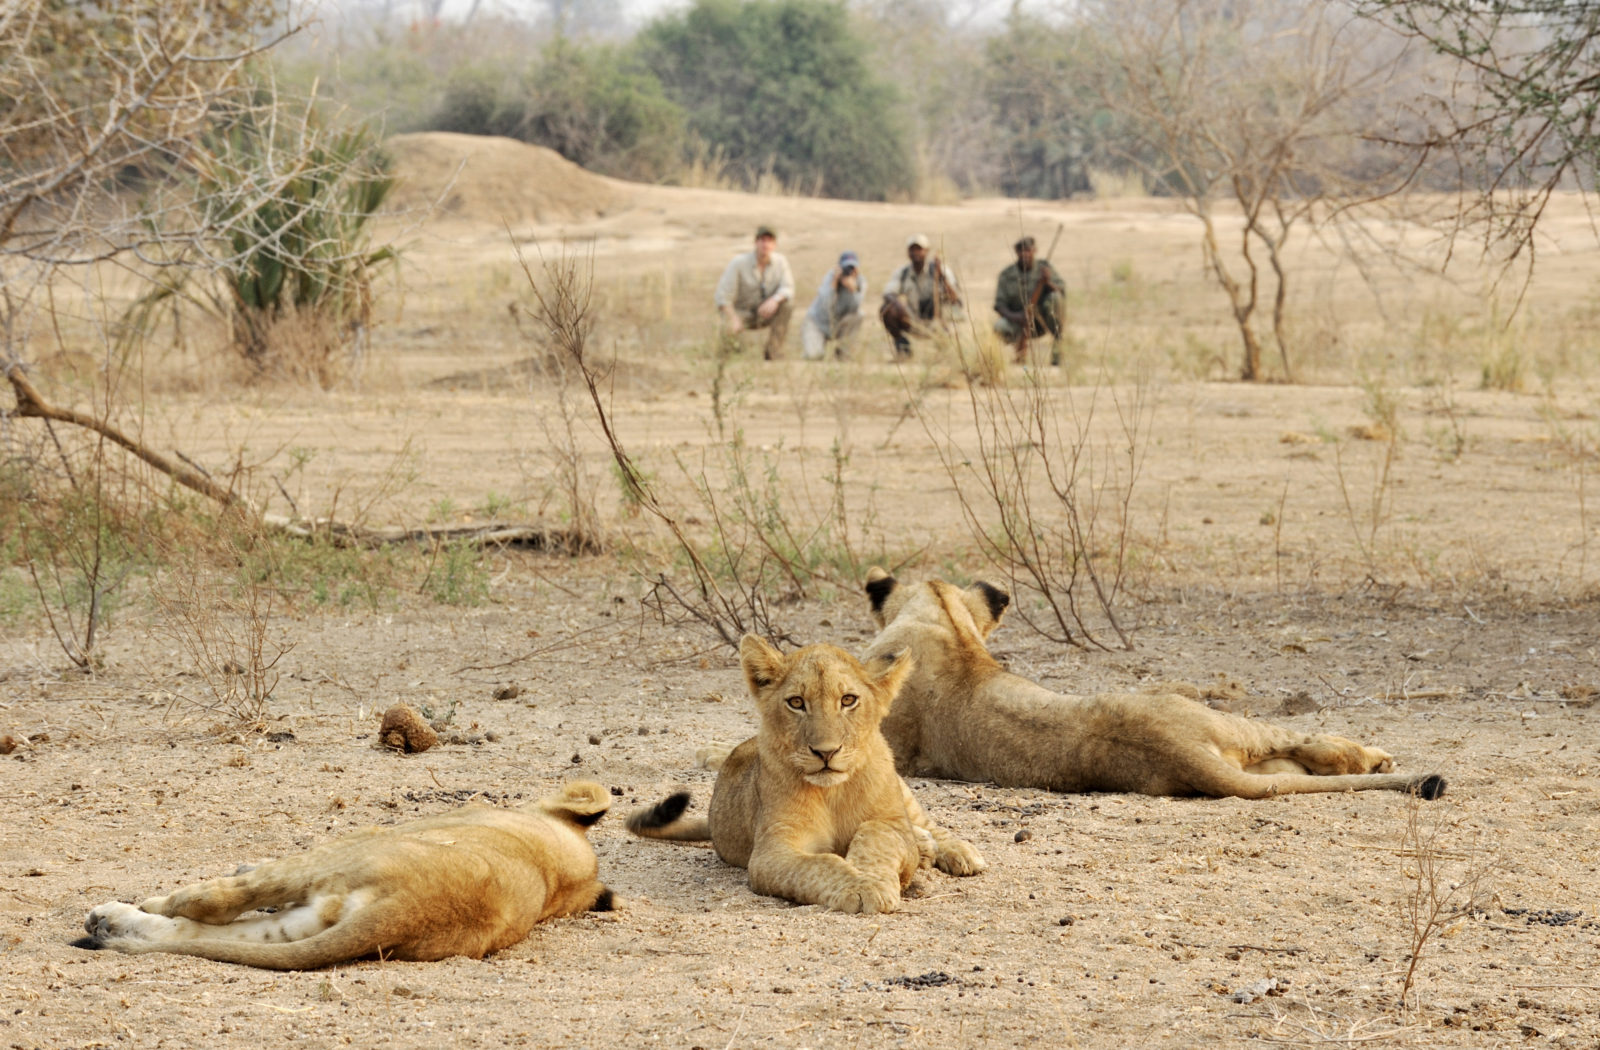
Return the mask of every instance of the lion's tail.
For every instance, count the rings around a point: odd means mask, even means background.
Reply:
[[[711,838],[709,822],[706,818],[686,818],[684,814],[692,800],[690,794],[685,791],[675,793],[653,806],[635,811],[627,817],[626,826],[631,832],[640,837],[676,841],[707,841]]]

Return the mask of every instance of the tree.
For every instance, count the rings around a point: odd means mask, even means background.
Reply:
[[[1488,243],[1501,242],[1508,264],[1525,251],[1531,263],[1535,245],[1531,234],[1551,194],[1564,185],[1594,185],[1600,161],[1600,0],[1359,0],[1359,11],[1423,41],[1456,64],[1457,78],[1435,97],[1419,134],[1396,133],[1391,138],[1417,148],[1423,156],[1442,153],[1451,158],[1473,205],[1460,218],[1463,227],[1477,217],[1486,220]]]
[[[1003,31],[987,41],[983,90],[990,112],[993,132],[1001,138],[999,188],[1008,195],[1055,199],[1090,190],[1089,169],[1094,162],[1107,163],[1108,138],[1117,119],[1078,68],[1083,59],[1082,26],[1059,26],[1013,12]]]
[[[895,91],[875,76],[863,40],[852,32],[846,8],[827,0],[698,0],[688,11],[655,21],[637,41],[641,58],[662,82],[667,95],[687,112],[689,130],[722,157],[732,175],[750,187],[769,171],[787,185],[839,197],[877,200],[911,189],[913,168]]]
[[[1159,190],[1173,194],[1200,222],[1205,264],[1226,296],[1242,342],[1241,378],[1264,378],[1258,311],[1270,301],[1271,329],[1285,378],[1293,379],[1288,312],[1290,277],[1285,249],[1295,231],[1353,215],[1350,206],[1404,186],[1414,167],[1406,159],[1374,149],[1364,142],[1377,104],[1403,65],[1401,42],[1381,28],[1320,0],[1106,0],[1095,14],[1085,66],[1096,79],[1104,102],[1124,123],[1133,147],[1122,152]],[[1230,232],[1223,200],[1238,208],[1237,232]],[[1223,247],[1231,235],[1234,251]]]

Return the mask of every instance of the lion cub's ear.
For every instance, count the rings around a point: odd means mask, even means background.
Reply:
[[[746,633],[741,639],[739,647],[742,668],[749,688],[753,696],[759,696],[761,692],[782,679],[787,670],[787,662],[782,653],[760,636]]]
[[[877,675],[874,684],[881,692],[887,705],[894,700],[915,665],[914,655],[907,649],[897,654],[887,654],[874,659],[870,670]]]
[[[885,603],[897,586],[897,580],[880,567],[874,566],[868,570],[865,587],[865,591],[869,599],[872,614],[881,629],[886,624]]]
[[[607,788],[594,781],[577,781],[565,785],[560,793],[540,800],[539,807],[551,815],[585,828],[595,824],[608,812],[612,798]]]
[[[985,638],[998,626],[1011,601],[1010,595],[1002,589],[984,581],[978,581],[967,590],[968,605],[981,636]]]

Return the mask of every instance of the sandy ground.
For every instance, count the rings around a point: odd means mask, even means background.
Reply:
[[[163,632],[155,603],[135,600],[112,629],[97,676],[67,674],[44,625],[24,619],[0,633],[0,731],[24,742],[0,767],[0,1046],[20,1048],[297,1045],[786,1047],[1331,1045],[1600,1046],[1596,691],[1600,689],[1600,540],[1581,440],[1593,427],[1594,393],[1581,369],[1534,395],[1478,390],[1445,367],[1425,386],[1398,344],[1388,381],[1403,434],[1394,444],[1354,439],[1371,394],[1352,381],[1243,388],[1166,364],[1141,380],[1122,370],[1101,386],[1091,446],[1116,448],[1112,394],[1149,420],[1127,520],[1139,554],[1123,607],[1135,648],[1085,651],[1049,643],[1012,622],[993,641],[1011,669],[1076,693],[1224,676],[1245,687],[1234,710],[1382,745],[1405,770],[1443,773],[1450,791],[1431,805],[1383,792],[1256,802],[1061,795],[933,781],[912,784],[929,813],[983,850],[991,869],[969,880],[924,873],[898,914],[861,919],[758,897],[707,849],[630,839],[619,816],[681,784],[708,800],[712,776],[693,768],[698,745],[741,739],[754,725],[731,654],[706,634],[649,617],[634,564],[513,552],[488,556],[489,602],[441,607],[405,588],[371,607],[294,597],[270,627],[289,643],[265,732],[248,732],[173,695],[200,696],[192,656]],[[176,381],[184,362],[158,362],[142,424],[148,438],[208,463],[255,462],[264,491],[276,475],[305,509],[370,503],[384,520],[416,520],[441,506],[463,519],[492,491],[548,514],[555,393],[548,375],[504,370],[530,353],[505,305],[518,297],[502,230],[468,200],[418,237],[403,306],[378,334],[362,387],[330,394]],[[581,775],[617,790],[617,812],[592,834],[619,911],[552,922],[493,959],[419,964],[364,962],[319,973],[273,974],[193,960],[83,952],[68,946],[93,904],[147,895],[368,826],[475,802],[513,804]],[[673,493],[676,460],[714,452],[708,363],[656,339],[703,323],[705,284],[759,216],[776,216],[807,284],[841,241],[888,262],[908,226],[945,232],[981,273],[1006,261],[988,245],[1014,205],[874,206],[607,185],[604,208],[519,202],[526,244],[591,234],[607,297],[634,280],[654,306],[611,314],[600,331],[620,359],[612,403],[623,438]],[[983,574],[934,442],[975,438],[967,394],[942,362],[767,365],[745,358],[729,373],[731,413],[752,447],[775,463],[796,514],[827,505],[834,442],[849,452],[844,488],[864,548],[911,561],[903,576]],[[1194,260],[1174,259],[1183,217],[1140,203],[1027,206],[1072,225],[1092,290],[1122,257],[1147,284],[1136,303],[1091,299],[1089,349],[1172,324],[1208,329]],[[777,609],[794,638],[861,648],[872,629],[853,580]],[[400,699],[446,713],[467,740],[410,757],[375,749],[375,712]],[[1409,1009],[1399,1007],[1414,926],[1406,910],[1432,859],[1438,888],[1462,905],[1422,947]],[[621,516],[598,437],[585,425],[577,438],[610,528],[643,536],[646,525]],[[1574,240],[1539,296],[1578,287],[1593,259]],[[1095,377],[1086,369],[1049,380],[1055,405],[1087,404]],[[1420,859],[1402,845],[1413,819],[1435,847]],[[920,403],[935,432],[901,418],[908,399]]]

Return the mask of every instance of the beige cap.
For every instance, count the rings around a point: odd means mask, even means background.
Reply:
[[[907,248],[916,247],[927,249],[931,247],[931,239],[925,234],[918,233],[908,238],[907,244]]]

